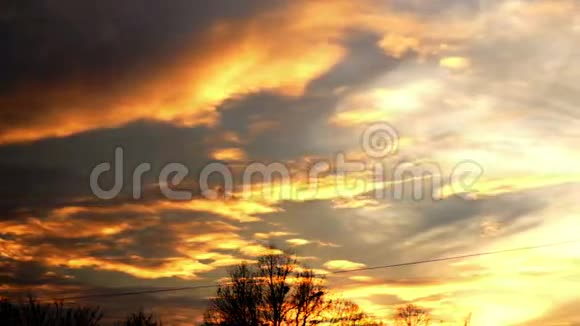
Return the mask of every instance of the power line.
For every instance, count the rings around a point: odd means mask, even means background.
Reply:
[[[452,256],[447,257],[422,260],[393,264],[372,266],[360,268],[335,271],[331,271],[325,274],[340,274],[382,269],[386,269],[400,267],[438,262],[484,256],[523,251],[534,250],[551,247],[567,245],[576,243],[580,243],[580,239],[558,242],[507,249]],[[195,290],[219,287],[220,284],[210,284],[206,285],[179,287],[160,289],[111,293],[90,294],[84,295],[64,297],[53,299],[45,299],[48,300],[66,301],[93,298],[106,298],[126,296],[146,294],[150,294],[191,290]]]
[[[139,291],[134,291],[111,293],[106,293],[83,295],[79,296],[63,297],[55,299],[55,300],[60,301],[74,300],[92,298],[100,298],[115,297],[135,295],[144,294],[151,294],[167,292],[171,292],[187,290],[193,290],[211,288],[218,287],[220,284],[213,284],[209,285],[189,286],[183,287],[179,287],[160,289],[149,290]]]
[[[327,274],[337,274],[371,270],[391,268],[415,265],[437,262],[452,260],[457,260],[467,258],[491,255],[522,251],[539,249],[549,247],[559,246],[576,243],[580,243],[580,239],[574,240],[538,245],[515,248],[493,251],[475,253],[462,255],[431,259],[387,265],[382,265],[351,269],[330,272]]]

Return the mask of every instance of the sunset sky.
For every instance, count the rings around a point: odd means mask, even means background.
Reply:
[[[260,256],[270,244],[294,251],[303,263],[319,273],[432,259],[580,239],[580,2],[576,0],[471,0],[195,1],[177,0],[25,1],[0,3],[0,296],[15,298],[30,291],[42,298],[124,292],[213,284],[224,277],[227,267]],[[473,326],[536,325],[580,325],[580,242],[561,246],[395,268],[327,275],[328,286],[336,293],[351,299],[373,315],[386,321],[397,306],[411,301],[433,310],[434,319],[450,326],[472,313]],[[190,325],[199,320],[213,289],[204,289],[108,298],[87,298],[76,302],[101,305],[113,318],[140,307],[154,310],[169,325]],[[317,162],[335,163],[337,155],[369,165],[380,162],[389,176],[400,166],[438,166],[443,184],[426,188],[439,196],[414,199],[411,195],[375,197],[378,190],[391,193],[396,185],[417,186],[413,179],[379,180],[369,171],[352,172],[343,183],[332,168],[310,179],[309,169]],[[113,162],[116,148],[123,148],[123,188],[113,199],[101,199],[91,191],[90,173],[100,162]],[[199,176],[208,163],[227,163],[237,182],[226,198],[213,199],[202,196]],[[253,162],[283,164],[293,173],[289,184],[252,179],[251,194],[242,191],[243,169]],[[398,142],[386,156],[372,157],[365,149],[365,130],[377,123],[389,123]],[[190,169],[186,179],[169,187],[193,192],[192,200],[172,200],[163,195],[159,174],[168,163],[179,163]],[[456,167],[466,162],[481,172],[469,189],[459,189],[450,177]],[[133,199],[133,170],[142,163],[151,163],[151,171],[144,173],[141,199]],[[107,189],[113,185],[113,172],[102,173],[100,184]],[[314,183],[317,191],[306,191]]]

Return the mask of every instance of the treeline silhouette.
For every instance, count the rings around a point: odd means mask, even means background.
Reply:
[[[297,326],[323,325],[346,326],[372,326],[385,324],[362,310],[356,303],[335,294],[326,287],[324,277],[316,274],[313,270],[300,265],[293,255],[270,247],[270,253],[259,257],[255,263],[243,263],[228,269],[228,280],[219,286],[214,297],[210,298],[208,307],[204,315],[204,326],[284,326],[288,325]],[[406,304],[396,310],[389,325],[412,326],[427,326],[431,324],[431,314],[429,310],[413,304]],[[460,324],[464,326],[470,325],[470,315]]]
[[[203,317],[205,326],[310,326],[314,325],[355,326],[395,325],[400,326],[431,326],[431,314],[429,310],[413,304],[404,305],[396,309],[389,323],[385,324],[362,310],[357,304],[334,293],[326,285],[324,277],[301,265],[292,254],[270,247],[270,252],[260,257],[253,263],[243,262],[228,269],[228,278],[219,285],[214,296],[209,299],[209,303]],[[28,301],[15,303],[5,299],[0,299],[0,326],[100,326],[105,324],[103,320],[104,314],[100,307],[66,307],[63,302],[42,303],[29,296]],[[141,310],[128,314],[124,319],[111,323],[117,326],[162,326],[162,321],[151,314]],[[470,315],[459,325],[470,326]]]
[[[93,307],[89,306],[79,307],[66,307],[63,302],[46,303],[42,303],[30,296],[25,302],[14,303],[5,298],[0,299],[0,326],[101,326],[104,315],[100,307]],[[116,326],[162,326],[162,322],[150,313],[141,310],[129,314],[122,320],[112,323]]]

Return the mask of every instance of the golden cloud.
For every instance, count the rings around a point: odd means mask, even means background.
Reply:
[[[323,265],[324,267],[333,270],[345,270],[361,268],[366,267],[366,265],[361,263],[354,262],[347,260],[332,260],[325,262]]]
[[[441,58],[439,62],[440,66],[448,68],[454,70],[460,70],[468,68],[470,66],[470,62],[468,58],[456,56],[449,56],[451,57],[447,57]]]

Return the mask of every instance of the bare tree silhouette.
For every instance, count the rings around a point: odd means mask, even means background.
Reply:
[[[463,326],[469,326],[471,325],[472,313],[469,313],[465,318],[463,324]]]
[[[305,270],[297,274],[290,300],[292,308],[290,312],[293,316],[294,324],[298,326],[303,326],[307,325],[313,321],[320,319],[323,311],[327,310],[328,303],[325,299],[327,289],[311,270]]]
[[[152,313],[147,313],[142,310],[137,311],[139,312],[135,312],[128,315],[125,320],[115,324],[117,326],[162,326],[162,322],[156,318]]]
[[[394,319],[397,325],[406,326],[426,326],[430,325],[431,319],[430,312],[424,308],[413,304],[408,304],[397,309],[394,315]]]
[[[288,302],[290,291],[290,286],[288,280],[297,262],[289,253],[270,253],[259,257],[257,265],[260,280],[264,290],[263,295],[264,303],[265,307],[264,312],[266,319],[273,326],[280,326],[286,320],[286,316],[291,307]],[[271,252],[276,249],[270,248]]]
[[[325,313],[330,317],[325,321],[331,325],[344,326],[369,326],[380,325],[380,323],[376,321],[365,313],[357,304],[349,300],[341,299],[337,299],[330,302],[328,311]]]
[[[99,307],[80,307],[68,308],[61,302],[55,302],[52,304],[43,304],[34,299],[31,295],[26,302],[16,305],[5,299],[0,300],[0,325],[7,325],[32,326],[97,326],[104,315]]]
[[[248,326],[268,325],[272,326],[291,325],[302,326],[323,324],[332,325],[376,325],[357,305],[350,301],[344,300],[331,300],[327,298],[328,290],[324,284],[324,279],[316,274],[311,270],[301,268],[295,258],[287,253],[269,253],[258,258],[257,263],[251,265],[243,263],[229,270],[229,281],[219,286],[215,297],[210,299],[210,303],[204,315],[205,325],[225,325]]]
[[[229,282],[219,286],[215,298],[210,299],[210,304],[204,316],[206,324],[213,325],[229,325],[252,326],[260,325],[263,300],[262,286],[259,282],[258,275],[255,269],[245,263],[239,265],[229,269]]]

